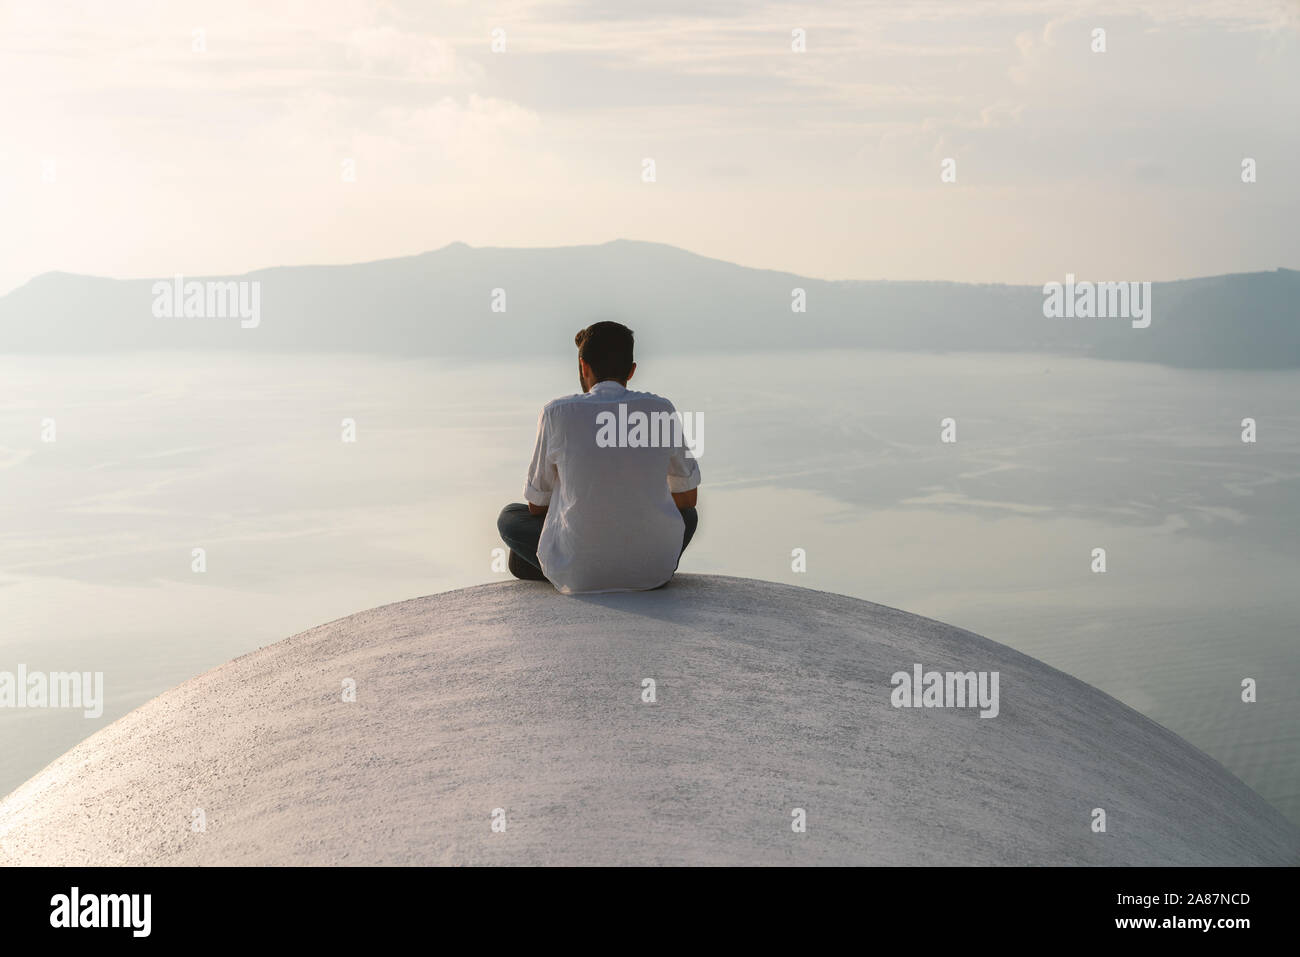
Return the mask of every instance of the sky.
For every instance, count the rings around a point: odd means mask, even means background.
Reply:
[[[625,238],[663,242],[732,262],[831,279],[932,279],[1040,284],[1072,274],[1100,281],[1151,281],[1300,265],[1300,0],[1133,2],[716,2],[378,2],[362,0],[65,3],[0,0],[0,294],[50,270],[128,278],[235,273],[278,265],[354,262],[414,254],[458,241],[477,246],[563,246]],[[1255,160],[1256,182],[1242,183],[1243,159]]]

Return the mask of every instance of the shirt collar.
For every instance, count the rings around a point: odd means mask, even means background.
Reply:
[[[590,393],[594,395],[611,394],[616,394],[627,391],[626,387],[616,381],[610,380],[603,380],[594,384],[590,389]]]

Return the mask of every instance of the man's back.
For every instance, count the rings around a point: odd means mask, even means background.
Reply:
[[[684,519],[669,492],[682,493],[698,487],[700,476],[696,461],[688,455],[680,422],[670,401],[651,393],[631,391],[617,381],[597,381],[589,391],[548,402],[539,420],[537,443],[525,491],[527,501],[548,508],[537,552],[543,573],[563,593],[654,589],[672,577],[683,547]]]

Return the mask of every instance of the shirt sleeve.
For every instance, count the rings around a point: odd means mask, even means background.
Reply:
[[[689,491],[698,487],[701,481],[700,472],[697,461],[693,456],[687,455],[688,449],[684,441],[681,445],[674,445],[668,467],[668,481],[669,491],[673,493],[680,493]],[[677,418],[680,414],[674,410],[672,414]]]
[[[558,481],[558,469],[551,459],[546,409],[539,415],[537,435],[534,452],[524,490],[524,495],[527,502],[539,506],[548,506],[553,492]]]

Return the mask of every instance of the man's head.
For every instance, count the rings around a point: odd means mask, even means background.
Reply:
[[[631,330],[619,323],[610,321],[600,321],[576,333],[575,340],[579,354],[579,369],[580,381],[583,391],[589,391],[597,381],[614,380],[626,385],[636,367],[633,357],[634,336]]]

